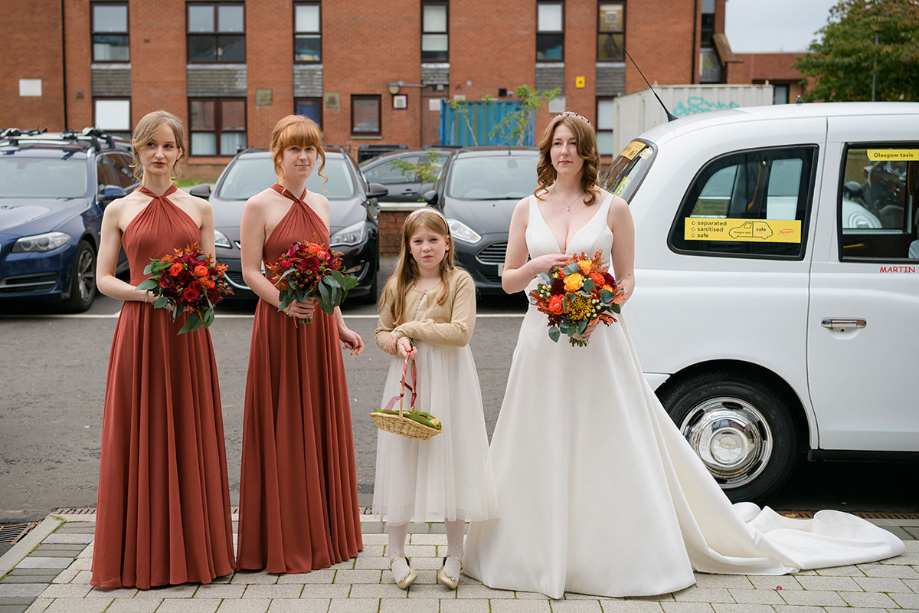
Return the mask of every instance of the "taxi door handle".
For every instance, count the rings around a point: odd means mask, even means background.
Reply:
[[[821,324],[824,327],[830,330],[835,331],[844,332],[866,327],[866,320],[858,318],[823,318]]]

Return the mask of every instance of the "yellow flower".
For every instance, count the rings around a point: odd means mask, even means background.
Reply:
[[[572,274],[567,276],[564,280],[564,287],[567,292],[573,292],[578,291],[581,287],[583,280],[583,276],[577,273]]]
[[[571,319],[577,321],[585,319],[593,312],[593,308],[588,298],[581,296],[579,296],[571,301],[565,314]]]
[[[593,267],[593,262],[590,260],[578,260],[578,265],[583,274],[586,275],[590,273]]]

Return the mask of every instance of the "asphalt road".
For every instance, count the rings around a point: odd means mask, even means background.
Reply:
[[[57,507],[95,507],[105,379],[110,346],[120,302],[100,296],[87,314],[57,317],[49,307],[28,303],[0,305],[0,523],[40,519]],[[789,486],[767,503],[777,509],[814,510],[821,508],[886,512],[916,512],[919,508],[914,488],[917,464],[835,463],[803,464]],[[344,308],[348,324],[363,337],[368,349],[360,357],[344,356],[349,385],[361,505],[369,506],[372,495],[377,430],[367,414],[378,406],[389,358],[372,343],[377,314],[372,304]],[[224,303],[211,330],[219,370],[232,503],[238,502],[244,388],[254,305],[250,302]],[[472,346],[480,378],[488,433],[492,433],[500,407],[519,325],[525,304],[521,297],[482,298]]]

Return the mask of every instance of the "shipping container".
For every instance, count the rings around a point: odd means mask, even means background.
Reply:
[[[677,118],[694,114],[742,107],[772,105],[773,99],[773,85],[672,85],[670,86],[655,86],[654,89],[665,105]],[[650,128],[666,122],[667,118],[663,108],[649,88],[615,98],[613,106],[614,121],[613,140],[613,151],[617,153],[636,137]]]
[[[446,146],[476,146],[518,145],[517,139],[509,134],[510,129],[502,129],[498,127],[505,118],[521,110],[522,102],[515,100],[486,100],[464,101],[459,109],[454,109],[448,101],[444,100],[441,104],[441,119],[439,133],[440,144]],[[523,146],[532,146],[535,140],[533,112],[531,110],[529,121],[524,132]]]

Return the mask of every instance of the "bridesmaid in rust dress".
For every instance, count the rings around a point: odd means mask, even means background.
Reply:
[[[363,547],[358,510],[355,463],[347,385],[339,341],[356,356],[364,349],[360,336],[347,328],[338,308],[331,316],[314,307],[314,301],[296,302],[279,312],[279,292],[261,271],[261,263],[274,263],[295,241],[329,242],[329,202],[324,196],[305,190],[305,182],[321,157],[320,176],[325,160],[319,127],[306,117],[291,115],[279,121],[272,132],[271,145],[278,183],[247,200],[241,225],[243,279],[261,297],[256,310],[250,350],[244,417],[237,569],[264,569],[271,573],[302,573],[327,567],[356,556]],[[296,325],[296,319],[311,317],[312,323]]]
[[[142,186],[126,197],[109,204],[104,213],[97,274],[99,291],[124,302],[114,335],[105,396],[96,525],[91,584],[100,588],[133,587],[141,588],[189,582],[207,583],[232,571],[233,555],[229,494],[217,370],[208,330],[177,335],[186,318],[181,314],[174,323],[166,309],[153,309],[151,293],[135,289],[145,278],[143,271],[148,262],[197,241],[206,253],[214,254],[214,223],[209,203],[176,189],[171,179],[175,165],[185,152],[184,131],[179,119],[165,110],[147,114],[135,127],[133,144],[135,167]],[[115,278],[115,265],[122,245],[130,261],[130,283]]]

